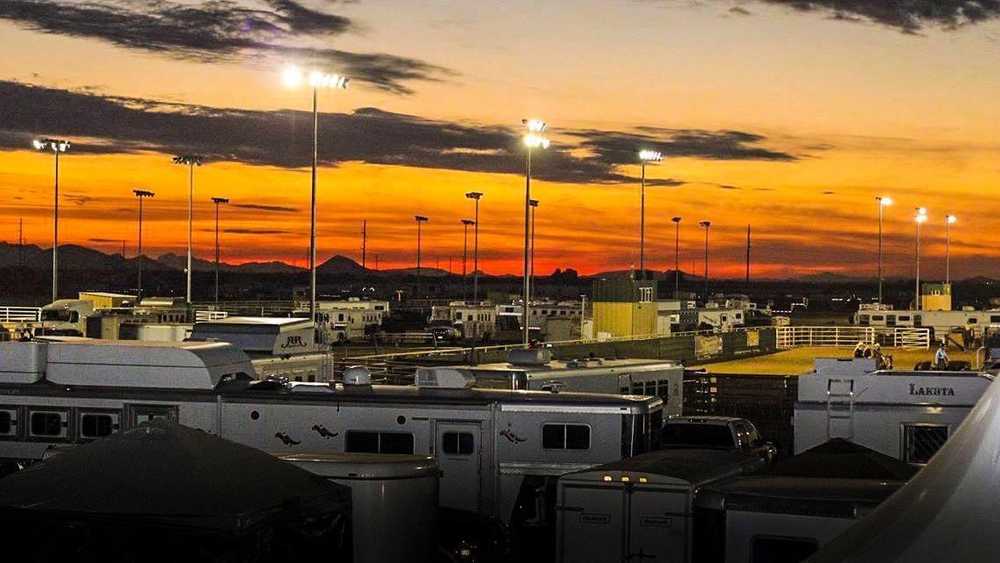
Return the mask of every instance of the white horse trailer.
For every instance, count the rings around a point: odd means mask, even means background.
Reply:
[[[547,524],[545,507],[552,502],[545,490],[559,475],[646,452],[654,447],[662,421],[662,400],[654,397],[496,390],[467,388],[469,381],[451,382],[428,369],[414,386],[366,386],[366,373],[345,373],[345,380],[356,384],[293,384],[271,380],[252,382],[253,368],[247,356],[227,343],[151,343],[81,341],[68,342],[0,342],[0,460],[39,460],[50,447],[91,441],[159,416],[273,453],[390,453],[435,456],[442,471],[439,503],[444,507],[470,511],[507,523],[514,519]]]
[[[793,417],[795,452],[799,453],[834,438],[844,438],[882,453],[915,464],[925,464],[957,428],[994,379],[992,374],[979,372],[876,370],[873,359],[819,359],[815,360],[815,372],[798,377],[798,399],[795,404]]]

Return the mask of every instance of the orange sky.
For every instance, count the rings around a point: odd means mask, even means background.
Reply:
[[[997,124],[994,21],[946,32],[932,27],[915,36],[874,24],[856,24],[754,4],[751,16],[732,16],[719,4],[580,2],[572,11],[525,2],[434,2],[420,9],[375,0],[328,8],[364,25],[363,29],[318,42],[341,49],[409,56],[450,70],[431,81],[412,81],[412,95],[391,94],[358,81],[346,92],[322,93],[321,108],[342,113],[363,106],[462,124],[516,128],[520,117],[539,115],[552,124],[555,146],[573,148],[567,130],[633,131],[638,127],[745,131],[764,137],[753,145],[794,155],[793,161],[673,157],[647,169],[647,177],[680,179],[683,186],[647,188],[647,257],[650,268],[666,269],[673,265],[672,215],[683,215],[681,267],[701,271],[702,236],[696,221],[711,219],[712,276],[741,276],[746,224],[752,224],[755,275],[780,277],[819,271],[874,274],[875,194],[890,194],[897,203],[886,211],[887,270],[891,276],[912,274],[913,207],[926,206],[931,216],[923,231],[924,275],[943,276],[945,213],[960,217],[952,232],[953,276],[1000,275],[990,233],[997,228]],[[425,215],[424,264],[460,269],[463,219],[473,212],[464,192],[482,190],[481,259],[487,272],[520,272],[524,178],[518,175],[352,162],[320,169],[320,257],[342,254],[359,259],[361,220],[368,219],[370,266],[407,267],[415,263],[415,214]],[[251,110],[306,109],[308,94],[284,90],[277,81],[277,64],[254,60],[211,62],[184,60],[109,44],[101,39],[42,33],[0,17],[0,38],[13,49],[0,63],[0,79],[72,91]],[[61,240],[117,252],[125,240],[127,254],[135,252],[135,186],[157,192],[146,208],[144,243],[149,254],[184,251],[186,173],[164,154],[70,154],[63,157]],[[309,175],[307,170],[222,160],[197,169],[195,237],[198,255],[210,257],[214,226],[210,196],[222,196],[253,208],[224,207],[223,259],[233,262],[277,259],[304,265],[308,246]],[[584,272],[629,268],[638,262],[638,185],[537,181],[532,186],[539,201],[536,263],[541,272],[570,266]],[[20,217],[29,243],[51,244],[52,156],[12,148],[0,153],[0,189],[9,196],[0,206],[0,240],[15,241]],[[545,171],[546,155],[536,155],[534,169]],[[618,172],[637,177],[637,165],[617,168]]]

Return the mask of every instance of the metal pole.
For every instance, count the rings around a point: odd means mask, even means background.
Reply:
[[[143,210],[143,197],[139,196],[138,231],[137,260],[138,264],[137,285],[139,297],[141,300],[143,284],[142,283],[142,232]]]
[[[59,204],[59,151],[56,147],[55,154],[55,172],[54,195],[54,207],[53,215],[54,219],[52,269],[52,302],[56,301],[58,297],[58,238]]]
[[[194,164],[192,161],[189,165],[189,193],[187,214],[188,222],[187,244],[186,291],[186,302],[189,306],[192,302],[192,251],[193,229],[192,225],[193,221],[193,174]]]
[[[474,248],[473,257],[473,287],[474,303],[478,304],[478,282],[479,278],[478,257],[478,240],[479,218],[479,200],[477,197],[475,200]]]
[[[317,90],[314,86],[312,99],[313,119],[313,144],[311,174],[310,236],[310,253],[309,257],[310,277],[310,318],[315,322],[316,316],[317,278],[316,261],[317,251],[316,247],[317,227],[317,171],[318,149],[318,117]]]
[[[679,230],[680,222],[679,220],[675,222],[675,288],[674,297],[679,299],[679,278],[680,274],[679,269]]]
[[[366,270],[366,253],[367,231],[367,221],[363,219],[362,232],[362,268]]]
[[[709,292],[708,288],[709,288],[708,274],[709,270],[709,232],[710,226],[705,226],[705,238],[704,261],[704,282],[705,302],[708,303]]]
[[[881,199],[877,198],[878,212],[878,303],[881,304],[883,300],[883,220],[884,206]]]
[[[950,284],[950,223],[946,218],[946,284]]]
[[[640,279],[645,279],[644,250],[644,228],[645,206],[645,180],[646,160],[641,160],[641,194],[640,217]]]
[[[466,300],[467,298],[467,261],[468,223],[463,221],[463,254],[462,263],[463,295]]]
[[[531,160],[532,150],[530,146],[527,148],[526,169],[525,198],[524,205],[524,241],[523,274],[523,296],[522,317],[523,343],[526,348],[529,344],[529,302],[530,294],[529,277],[530,273],[529,268],[530,236],[530,202]]]
[[[530,297],[533,297],[534,287],[533,279],[535,268],[535,234],[537,206],[532,206],[531,211],[531,232],[530,243],[531,247],[530,254],[530,284],[529,282]]]
[[[215,302],[218,303],[219,299],[219,279],[220,257],[219,226],[219,210],[220,202],[215,200]]]
[[[920,310],[920,222],[916,220],[916,242],[915,247],[916,251],[915,284],[915,291],[914,310]]]
[[[421,225],[422,221],[417,220],[418,233],[417,234],[417,247],[416,268],[416,272],[418,280],[418,290],[421,285]]]
[[[746,256],[746,284],[750,284],[751,260],[751,225],[748,224],[747,229]]]

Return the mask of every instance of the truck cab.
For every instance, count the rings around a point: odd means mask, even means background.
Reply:
[[[700,448],[730,450],[756,454],[769,463],[773,461],[778,451],[772,443],[764,441],[753,423],[744,418],[715,416],[680,416],[668,418],[665,422],[661,432],[661,447],[665,449],[672,448]]]
[[[61,299],[44,306],[41,310],[41,321],[36,329],[36,333],[51,335],[74,336],[83,336],[86,332],[86,319],[94,313],[94,306],[91,301],[79,299]]]

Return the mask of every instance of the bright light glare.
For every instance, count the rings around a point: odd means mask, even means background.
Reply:
[[[953,215],[948,215],[946,219],[948,224],[955,224],[957,221],[957,217]]]
[[[300,68],[293,66],[287,66],[282,73],[282,81],[285,86],[291,88],[299,87],[303,80],[303,74]]]
[[[639,159],[642,161],[659,161],[663,158],[660,152],[651,150],[641,150],[639,153]]]
[[[887,196],[883,196],[879,198],[878,198],[882,206],[889,206],[893,204],[893,201],[891,197]]]
[[[45,146],[43,142],[39,140],[36,139],[31,142],[36,150],[42,150]]]
[[[916,214],[919,216],[926,216],[927,214],[927,209],[923,207],[920,207],[916,209]]]
[[[539,148],[547,149],[550,145],[550,141],[546,138],[539,135],[533,134],[528,134],[524,136],[524,143],[527,147],[532,148]]]
[[[522,122],[530,133],[539,133],[545,130],[547,126],[545,122],[539,119],[527,119]]]
[[[926,222],[928,218],[926,214],[922,214],[918,213],[915,217],[915,221],[918,223],[922,223]]]

